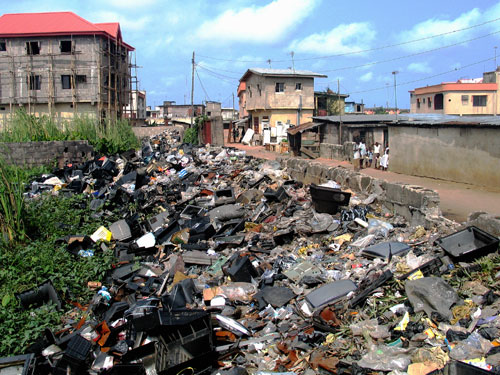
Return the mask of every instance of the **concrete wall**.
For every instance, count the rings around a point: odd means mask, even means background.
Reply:
[[[4,158],[7,163],[22,166],[32,167],[37,166],[53,166],[55,164],[60,168],[69,163],[81,163],[94,157],[94,148],[85,141],[52,141],[50,142],[36,142],[14,143],[0,143],[0,157]]]
[[[405,126],[389,126],[390,152],[389,169],[395,172],[419,176],[431,177],[483,186],[499,188],[500,179],[500,127],[484,127],[455,125],[445,127],[433,126],[427,127]]]
[[[33,113],[33,104],[45,104],[47,113],[56,112],[58,108],[50,107],[53,103],[87,103],[92,105],[97,115],[97,101],[103,103],[102,110],[106,113],[106,117],[116,118],[117,114],[114,109],[116,103],[116,112],[122,112],[122,106],[129,103],[129,78],[128,53],[125,47],[116,47],[116,54],[109,58],[106,53],[108,49],[108,40],[102,36],[67,36],[19,38],[7,38],[7,51],[0,52],[0,107],[12,108],[25,107],[28,112]],[[38,42],[40,46],[40,53],[35,55],[27,55],[26,42]],[[30,89],[28,77],[29,73],[39,77],[40,89]],[[74,53],[61,52],[60,47],[61,41],[71,41]],[[69,76],[71,81],[70,88],[64,88],[62,82],[62,76]],[[83,80],[78,80],[76,76],[81,76]]]
[[[443,92],[443,109],[434,109],[437,94],[433,93],[420,95],[413,95],[411,98],[411,113],[428,113],[439,114],[462,115],[485,115],[498,114],[498,109],[496,109],[497,93],[496,91],[465,91],[461,92]],[[486,96],[486,106],[473,106],[473,96]],[[420,107],[417,106],[417,100],[420,100]],[[462,96],[467,97],[467,100],[462,100]],[[431,103],[429,108],[429,98]]]
[[[284,158],[279,160],[292,178],[305,184],[313,183],[318,184],[333,180],[340,184],[344,189],[348,188],[355,192],[360,192],[368,194],[378,193],[377,201],[384,205],[387,209],[406,218],[412,226],[423,225],[427,228],[442,219],[439,207],[440,200],[437,192],[417,186],[398,183],[391,183],[378,179],[341,167],[329,167],[313,161],[296,158]]]
[[[314,110],[314,78],[300,77],[291,78],[285,77],[268,77],[252,74],[246,82],[246,111],[254,110],[275,109],[298,109],[300,102],[300,97],[302,97],[302,109]],[[284,92],[275,92],[275,86],[277,82],[285,83]],[[295,90],[296,83],[302,83],[302,90]]]
[[[164,132],[169,129],[170,129],[174,128],[171,126],[157,126],[153,127],[133,127],[132,129],[134,133],[138,138],[151,137],[155,136]]]
[[[349,160],[349,153],[346,153],[345,145],[322,143],[320,145],[320,158],[324,158],[338,160]]]

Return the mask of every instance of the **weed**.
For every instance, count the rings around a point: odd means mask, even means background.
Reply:
[[[94,256],[86,258],[75,257],[66,250],[65,246],[57,245],[56,239],[71,234],[91,234],[105,222],[91,218],[87,197],[78,195],[71,197],[45,196],[40,199],[27,202],[24,215],[26,232],[31,239],[0,245],[0,299],[2,306],[0,310],[0,337],[4,338],[0,344],[0,357],[23,353],[28,345],[38,338],[46,327],[58,327],[61,323],[61,315],[72,306],[63,303],[63,311],[57,312],[50,306],[25,311],[21,310],[14,294],[31,289],[47,280],[51,280],[63,301],[86,303],[94,292],[86,287],[88,281],[102,281],[113,262],[112,250],[102,251],[97,249]]]
[[[0,133],[0,142],[23,142],[46,141],[75,140],[86,140],[95,148],[97,152],[105,154],[113,154],[139,147],[139,142],[132,130],[131,126],[127,120],[108,121],[101,124],[97,119],[86,116],[79,116],[69,120],[61,120],[58,124],[48,116],[36,117],[28,114],[23,110],[19,110],[5,123],[5,127]]]

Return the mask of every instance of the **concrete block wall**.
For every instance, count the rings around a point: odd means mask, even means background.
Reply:
[[[49,141],[47,142],[34,142],[12,143],[0,143],[0,156],[8,163],[14,165],[30,167],[41,166],[52,166],[55,164],[60,168],[69,163],[81,163],[94,157],[94,148],[85,141]]]
[[[331,167],[309,160],[297,158],[280,158],[280,162],[292,178],[305,184],[320,184],[330,180],[335,181],[345,189],[350,189],[355,192],[368,194],[375,193],[379,194],[377,200],[389,210],[406,218],[412,226],[422,225],[428,229],[442,214],[439,207],[440,201],[438,193],[432,190],[413,185],[398,183],[391,183],[341,167]]]
[[[345,156],[344,155],[344,149],[343,145],[335,144],[321,143],[320,146],[320,156],[321,158],[325,158],[339,160],[346,160]]]
[[[153,137],[164,132],[169,129],[173,129],[172,128],[171,126],[157,126],[153,127],[133,127],[132,129],[135,135],[139,138],[149,137]]]

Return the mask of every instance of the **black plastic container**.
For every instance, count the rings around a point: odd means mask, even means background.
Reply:
[[[6,374],[10,374],[29,375],[34,374],[35,360],[34,354],[28,354],[15,356],[10,357],[0,358],[0,368],[2,373],[5,371]]]
[[[447,236],[439,238],[434,242],[437,244],[448,254],[453,261],[471,261],[490,253],[498,251],[499,242],[498,238],[476,227],[472,226]]]
[[[61,302],[57,293],[57,292],[53,286],[52,282],[49,280],[43,283],[35,288],[15,295],[19,300],[23,309],[28,309],[31,307],[37,308],[50,301],[54,303],[57,310],[59,311],[61,308]]]
[[[192,367],[193,373],[198,373],[211,366],[215,359],[214,353],[213,334],[210,315],[202,310],[188,310],[173,312],[169,312],[164,310],[160,312],[160,319],[159,340],[156,345],[156,370],[159,375],[174,375],[180,373],[188,367]]]
[[[351,195],[350,193],[341,191],[340,189],[318,186],[314,184],[310,184],[310,192],[314,207],[316,212],[321,213],[335,214],[339,211],[339,207],[344,206],[348,206],[350,199]]]

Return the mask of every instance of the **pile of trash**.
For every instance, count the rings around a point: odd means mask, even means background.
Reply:
[[[65,319],[66,325],[56,332],[47,327],[44,335],[21,356],[0,359],[0,373],[11,367],[23,374],[295,374],[375,374],[447,374],[500,373],[500,319],[498,238],[474,227],[460,229],[409,227],[403,218],[386,211],[377,202],[377,196],[360,196],[332,182],[307,186],[290,178],[277,162],[257,160],[236,149],[181,145],[179,135],[171,131],[144,143],[141,151],[96,159],[81,165],[72,165],[34,180],[25,196],[36,200],[44,193],[70,194],[83,193],[93,196],[90,205],[95,217],[104,218],[119,213],[123,218],[86,234],[77,234],[60,239],[80,262],[104,249],[112,249],[117,259],[104,284],[88,283],[97,292],[87,306],[74,307],[85,312],[80,320]],[[59,294],[50,281],[17,296],[23,309],[32,309],[50,301],[61,309]]]

